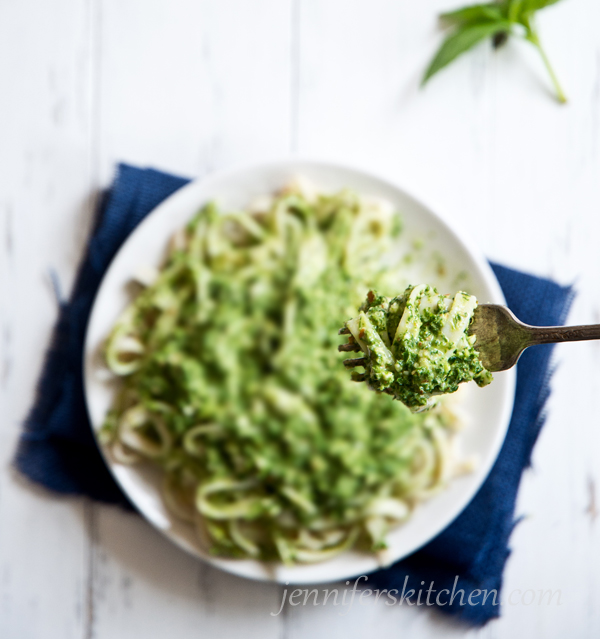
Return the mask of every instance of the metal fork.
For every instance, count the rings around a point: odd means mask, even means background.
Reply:
[[[501,305],[483,304],[475,309],[474,316],[468,331],[468,335],[476,335],[475,349],[478,353],[483,366],[490,372],[497,372],[509,369],[516,364],[523,351],[530,346],[541,344],[600,339],[600,325],[589,325],[566,327],[535,327],[523,323],[507,308]],[[344,352],[356,352],[361,349],[350,334],[348,343],[338,346],[338,350]],[[367,359],[362,357],[343,361],[346,368],[352,368],[367,364]],[[366,378],[365,374],[352,373],[354,381],[362,381]],[[339,334],[349,334],[348,328],[341,328]]]
[[[505,371],[515,365],[523,351],[530,346],[542,344],[600,339],[600,325],[594,325],[543,327],[530,326],[518,320],[508,308],[500,305],[482,304],[475,309],[473,319],[468,331],[470,335],[476,335],[476,341],[474,347],[479,353],[480,359],[484,367],[491,372]]]

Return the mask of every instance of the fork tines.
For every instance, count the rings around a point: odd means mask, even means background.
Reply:
[[[350,342],[348,343],[342,344],[338,346],[338,351],[343,352],[356,352],[360,351],[360,346],[355,342]]]
[[[358,366],[362,366],[364,367],[367,363],[367,359],[363,357],[359,358],[355,358],[344,360],[343,363],[346,368],[354,368]]]
[[[349,335],[348,342],[344,344],[338,345],[338,351],[343,352],[357,352],[361,351],[360,345],[356,341],[350,331],[346,326],[338,330],[340,335]],[[353,358],[344,360],[343,363],[346,368],[353,368],[361,366],[366,368],[369,360],[365,357],[361,357],[359,358]],[[354,381],[360,382],[361,381],[365,381],[367,377],[365,373],[361,373],[353,372],[351,378]]]

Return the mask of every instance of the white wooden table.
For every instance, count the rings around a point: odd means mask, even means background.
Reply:
[[[138,517],[82,499],[58,498],[28,485],[9,468],[21,422],[32,400],[34,387],[57,310],[48,270],[56,269],[65,293],[70,289],[90,225],[98,190],[108,184],[119,159],[194,176],[237,163],[293,154],[348,162],[393,177],[415,194],[437,202],[478,240],[486,255],[501,262],[576,285],[579,293],[570,316],[571,323],[600,322],[600,3],[596,0],[567,0],[539,15],[543,38],[571,101],[563,108],[550,98],[548,81],[534,51],[516,43],[495,54],[485,45],[418,90],[420,75],[438,43],[435,15],[460,3],[447,0],[0,0],[0,638],[261,637],[316,638],[469,636],[507,638],[600,637],[600,521],[596,521],[595,486],[600,477],[600,431],[597,402],[600,391],[600,344],[560,346],[548,418],[520,492],[518,512],[526,518],[515,528],[504,590],[561,589],[561,606],[516,603],[481,631],[468,631],[427,610],[372,603],[346,611],[330,606],[297,606],[275,617],[281,597],[280,587],[248,582],[216,571],[181,552]]]

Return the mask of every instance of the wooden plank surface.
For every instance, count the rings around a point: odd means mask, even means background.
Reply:
[[[504,590],[561,590],[561,605],[506,605],[501,619],[479,631],[467,630],[430,611],[372,602],[346,610],[332,606],[288,606],[278,616],[282,588],[246,581],[219,572],[185,555],[137,517],[81,499],[56,498],[28,485],[9,468],[19,428],[32,399],[37,375],[57,310],[51,270],[67,295],[90,225],[97,190],[109,183],[117,161],[153,166],[193,177],[234,164],[293,154],[354,164],[387,175],[436,206],[470,233],[490,258],[568,283],[575,280],[578,292],[570,322],[600,322],[600,254],[596,242],[600,232],[600,5],[594,0],[570,0],[539,14],[542,36],[571,102],[563,108],[555,103],[536,52],[517,42],[496,53],[484,45],[419,90],[420,74],[440,39],[434,15],[459,3],[448,0],[405,2],[398,0],[210,0],[5,0],[0,6],[0,413],[0,637],[114,638],[129,637],[361,637],[386,634],[418,639],[443,635],[503,638],[595,637],[600,635],[600,483],[600,443],[595,402],[600,393],[600,345],[568,345],[557,348],[557,371],[546,424],[519,496],[519,514],[525,516],[514,532]]]

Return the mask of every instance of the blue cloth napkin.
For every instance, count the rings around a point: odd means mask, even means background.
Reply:
[[[86,495],[101,501],[130,506],[105,466],[93,438],[85,406],[82,373],[82,352],[87,321],[98,286],[111,260],[123,242],[140,221],[163,200],[189,181],[151,169],[143,169],[120,164],[115,182],[105,195],[70,300],[61,304],[59,316],[40,379],[35,403],[25,422],[15,461],[17,468],[32,480],[60,493]],[[517,389],[513,414],[506,439],[496,463],[477,495],[457,519],[431,542],[408,558],[370,576],[366,587],[399,591],[396,597],[409,597],[414,604],[430,604],[473,625],[482,625],[500,613],[499,597],[504,565],[509,554],[508,541],[515,522],[515,503],[522,472],[529,465],[532,449],[544,421],[544,406],[549,394],[551,345],[527,350],[517,365]],[[562,287],[551,281],[492,264],[509,306],[522,321],[535,325],[559,325],[565,320],[573,295],[572,287]],[[490,593],[484,605],[479,590]],[[454,603],[448,601],[454,587]],[[427,590],[432,583],[432,591],[427,599]],[[494,603],[493,590],[499,592]]]

